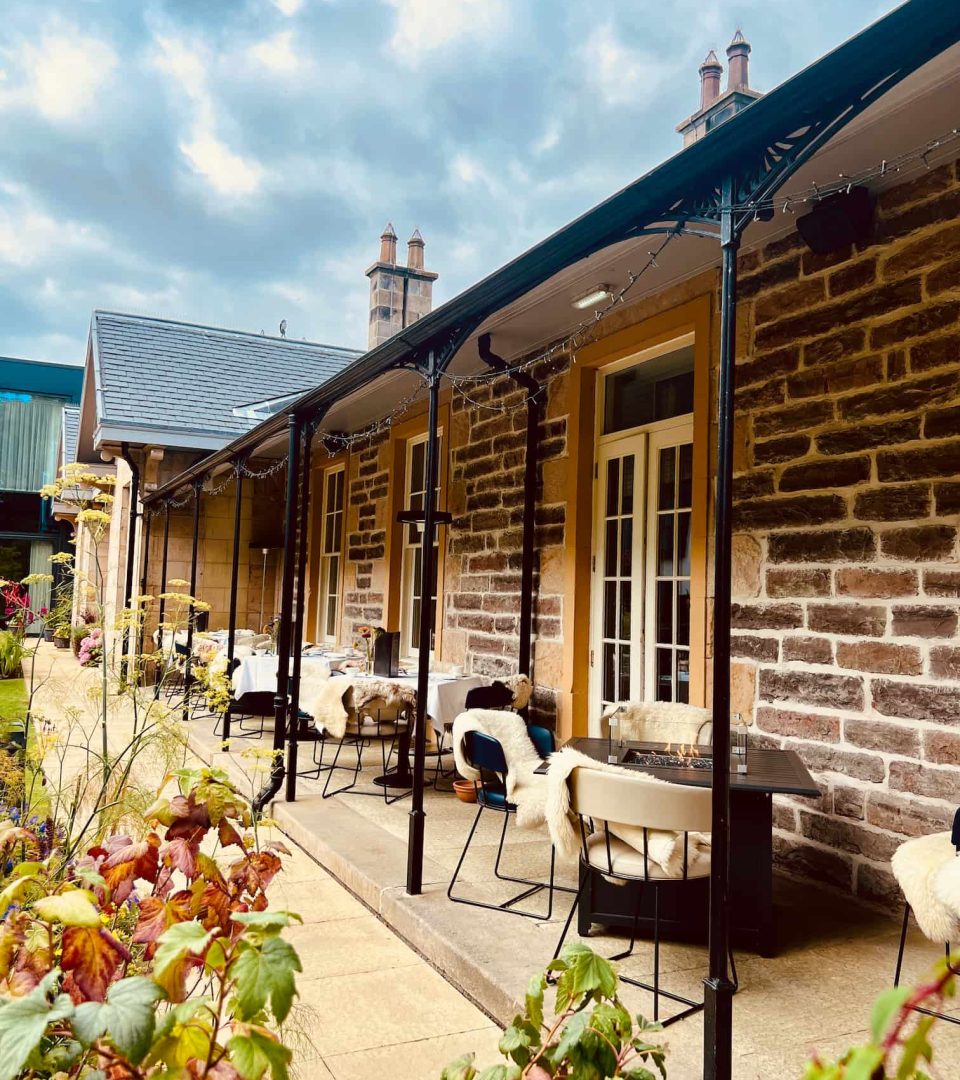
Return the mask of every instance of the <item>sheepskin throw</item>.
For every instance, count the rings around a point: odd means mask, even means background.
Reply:
[[[480,773],[467,762],[463,750],[463,740],[468,731],[477,731],[495,738],[503,749],[508,771],[505,780],[507,797],[517,805],[517,824],[525,828],[532,828],[544,823],[545,776],[535,774],[542,761],[528,734],[525,720],[515,712],[483,709],[472,709],[459,714],[453,723],[453,745],[457,771],[467,779],[480,780]]]
[[[606,772],[623,773],[623,767],[600,762],[569,747],[551,755],[547,777],[545,810],[547,825],[558,855],[566,859],[578,858],[582,847],[577,817],[571,812],[569,779],[576,767]],[[684,847],[683,833],[655,830],[647,830],[649,845],[647,854],[650,861],[657,864],[667,876],[680,877],[683,869]],[[709,834],[691,833],[688,839],[688,867],[693,868],[704,860],[709,862],[711,846]],[[609,831],[642,854],[644,849],[644,833],[642,828],[609,822]],[[630,773],[654,784],[670,784],[668,781],[631,769]]]
[[[909,839],[902,844],[891,858],[891,869],[920,928],[927,938],[936,943],[946,943],[960,940],[960,859],[948,831]]]
[[[601,718],[602,736],[609,737],[609,721],[615,712],[621,740],[685,744],[708,745],[712,744],[712,714],[710,710],[682,703],[662,702],[623,702],[607,709]]]
[[[346,732],[351,708],[359,715],[374,702],[383,702],[387,708],[413,710],[416,706],[416,692],[414,688],[388,680],[373,678],[353,679],[345,675],[330,677],[322,673],[304,672],[301,676],[300,700],[302,709],[313,717],[316,727],[336,738],[342,738]]]

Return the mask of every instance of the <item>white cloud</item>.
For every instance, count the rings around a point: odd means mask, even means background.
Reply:
[[[561,136],[561,128],[559,120],[555,118],[551,118],[541,136],[534,141],[531,147],[533,153],[539,155],[547,152],[553,149],[559,144]]]
[[[245,157],[230,148],[217,133],[218,121],[215,102],[209,90],[208,61],[202,50],[187,44],[180,39],[157,34],[155,41],[157,48],[153,58],[154,65],[168,76],[173,84],[186,95],[193,110],[189,136],[178,141],[179,149],[197,173],[204,178],[217,194],[234,198],[253,195],[261,186],[266,171],[253,157]]]
[[[394,32],[389,43],[390,50],[402,61],[415,66],[424,55],[462,38],[484,39],[500,29],[505,22],[506,8],[505,0],[384,0],[397,12]]]
[[[198,131],[190,142],[180,142],[179,147],[198,173],[205,177],[212,187],[220,194],[228,196],[243,196],[255,193],[263,182],[264,170],[255,160],[245,158],[233,152],[210,132]]]
[[[118,63],[116,54],[107,42],[62,24],[55,24],[42,34],[38,43],[22,43],[3,52],[4,58],[11,66],[2,73],[4,86],[0,93],[0,105],[19,105],[34,109],[49,120],[56,122],[71,122],[88,116],[96,108],[99,96],[111,80]]]
[[[296,15],[303,6],[303,0],[272,0],[275,7],[283,14],[288,17]]]
[[[293,33],[289,31],[282,31],[248,49],[251,58],[255,63],[275,74],[282,75],[294,73],[301,67],[301,61],[293,49]]]
[[[57,220],[25,198],[18,198],[0,205],[0,263],[19,268],[27,268],[50,263],[71,253],[100,254],[109,252],[109,245],[105,237],[93,226],[67,220]]]
[[[670,62],[655,54],[632,48],[617,37],[612,21],[608,21],[595,29],[583,45],[583,66],[589,80],[608,106],[637,105],[654,97],[664,83],[676,74],[683,60],[675,55]]]

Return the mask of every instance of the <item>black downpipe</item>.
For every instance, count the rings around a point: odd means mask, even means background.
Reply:
[[[163,648],[163,638],[165,614],[165,601],[164,597],[167,587],[170,513],[169,500],[164,500],[163,506],[164,518],[164,523],[161,564],[160,598],[158,612],[158,628],[159,642],[158,649],[160,653],[159,671],[156,679],[154,696],[155,700],[159,698],[161,690],[161,675],[164,669],[165,659]]]
[[[132,613],[134,571],[140,480],[140,469],[130,455],[128,442],[121,442],[121,457],[131,470],[130,501],[128,512],[128,537],[124,600],[126,607],[130,614],[126,621],[123,637],[123,644],[120,671],[121,684],[126,684],[129,664],[130,624]]]
[[[235,506],[229,610],[227,655],[227,677],[232,679],[235,644],[240,547],[242,511],[243,475],[243,458],[238,458],[234,463],[235,485]],[[224,749],[229,752],[231,712],[229,701],[223,717],[223,733]]]
[[[280,618],[277,647],[278,666],[277,689],[274,701],[274,726],[273,741],[274,761],[268,783],[253,800],[253,810],[260,813],[280,790],[284,780],[285,768],[283,753],[285,740],[288,702],[292,607],[295,567],[294,553],[297,523],[300,435],[304,422],[298,413],[289,413],[288,419],[287,479]]]
[[[704,1080],[730,1080],[732,1069],[732,1007],[735,988],[729,976],[728,963],[730,936],[729,883],[730,839],[730,640],[734,423],[737,256],[740,237],[731,210],[724,210],[721,219],[721,248],[720,345],[718,399],[718,446],[716,491],[713,680],[713,769],[709,929],[709,974],[705,980],[704,1059]],[[722,187],[722,201],[729,207],[733,202],[733,182],[728,179]]]
[[[488,332],[477,339],[480,359],[489,366],[510,376],[527,394],[526,450],[524,480],[524,496],[518,660],[519,673],[531,676],[533,603],[533,586],[535,555],[535,519],[539,462],[539,432],[540,410],[539,396],[543,387],[526,371],[509,371],[507,363],[491,350],[491,336]]]
[[[192,651],[196,618],[196,608],[192,601],[196,598],[201,492],[204,481],[204,477],[196,477],[192,484],[194,495],[193,528],[190,579],[190,591],[191,603],[189,608],[184,676],[184,694],[182,720],[186,722],[189,715],[189,694],[192,675]]]
[[[141,573],[140,590],[141,596],[147,596],[150,546],[153,514],[152,508],[145,508],[143,516],[143,556]],[[138,612],[138,639],[137,644],[138,664],[143,664],[143,658],[146,611],[142,605]]]
[[[310,422],[303,427],[300,487],[300,515],[298,535],[296,593],[296,608],[293,629],[292,654],[292,672],[290,688],[288,754],[286,782],[286,801],[293,802],[296,798],[296,786],[298,771],[298,748],[301,660],[304,631],[306,566],[307,562],[311,477],[311,445],[315,426]]]

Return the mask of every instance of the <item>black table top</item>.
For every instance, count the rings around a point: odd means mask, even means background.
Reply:
[[[748,748],[748,773],[730,773],[730,792],[776,793],[815,797],[820,794],[819,788],[795,751],[776,749],[758,749]],[[633,768],[665,780],[695,786],[712,787],[712,769],[625,764],[624,767]],[[576,737],[564,744],[596,760],[606,762],[611,748],[608,739]],[[620,745],[621,763],[626,750],[663,750],[664,743],[625,742]],[[548,764],[544,763],[536,772],[546,772]]]

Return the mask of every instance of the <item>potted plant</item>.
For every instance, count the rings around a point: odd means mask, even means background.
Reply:
[[[70,647],[71,633],[71,628],[68,622],[67,623],[61,622],[56,625],[53,629],[53,642],[55,646],[60,649],[66,649]]]

